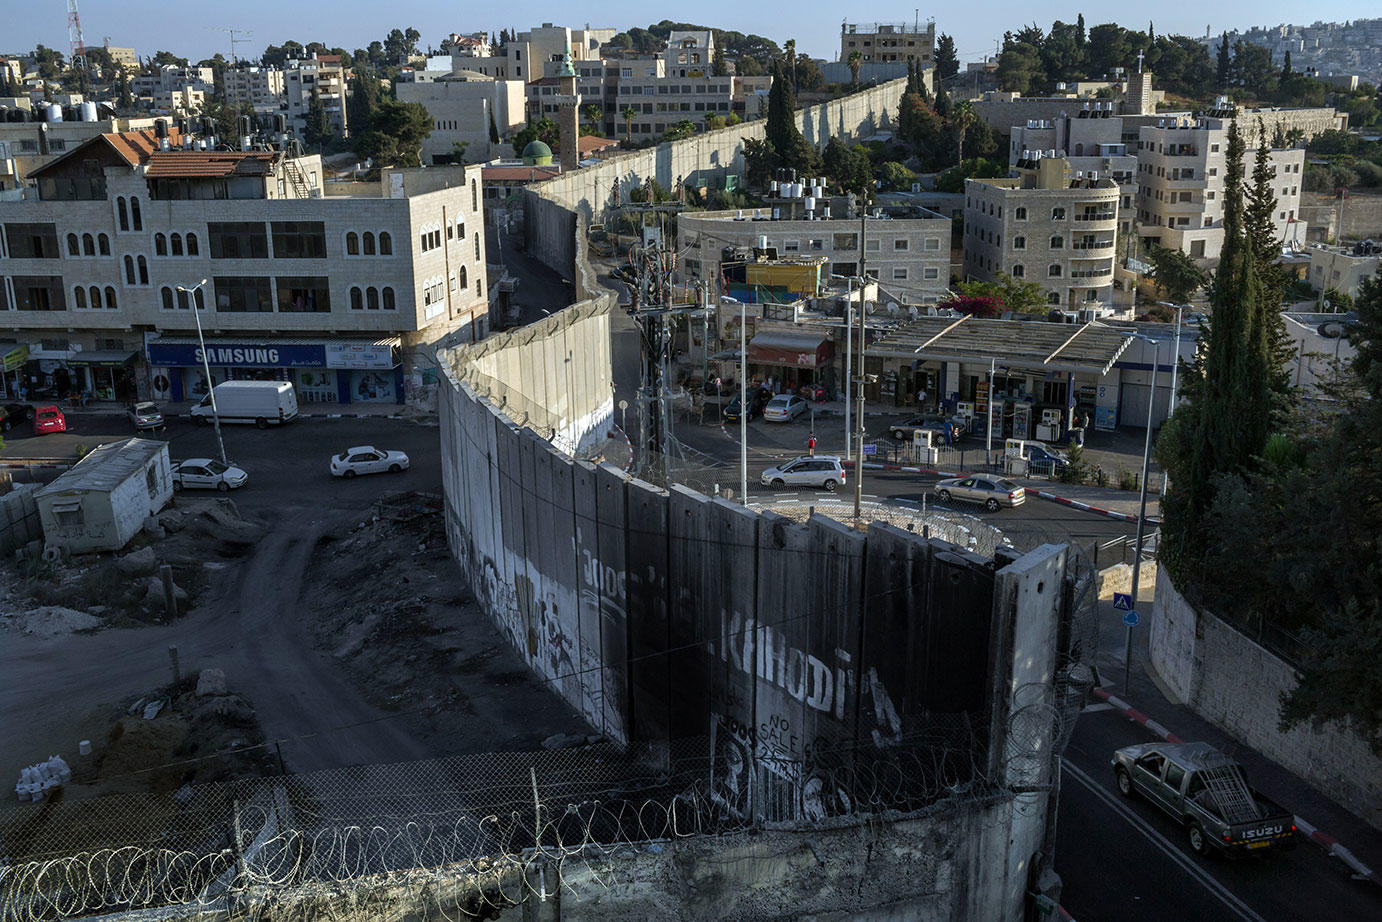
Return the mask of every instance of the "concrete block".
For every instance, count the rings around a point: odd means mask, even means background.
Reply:
[[[224,671],[217,668],[207,668],[200,671],[195,694],[199,697],[222,695],[227,694],[227,683]]]
[[[116,566],[119,571],[127,576],[142,576],[154,573],[158,566],[158,560],[152,547],[145,547],[117,559]]]

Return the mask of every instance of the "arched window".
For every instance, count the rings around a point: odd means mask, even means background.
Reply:
[[[102,306],[100,288],[96,286],[90,286],[90,306],[94,309],[100,309]]]
[[[188,291],[179,289],[177,293],[177,308],[180,310],[186,310],[190,309],[190,301]]]
[[[1014,220],[1027,220],[1027,211],[1026,207],[1019,207],[1015,209],[1014,216]]]
[[[109,238],[106,234],[102,233],[98,235],[99,254],[102,256],[110,256],[111,254]]]
[[[379,255],[387,256],[392,254],[392,244],[391,235],[387,232],[380,232],[378,238],[378,245]]]
[[[358,287],[352,287],[349,294],[350,302],[350,308],[353,310],[362,310],[363,306],[361,289]]]
[[[375,240],[372,232],[363,232],[363,255],[375,255]]]
[[[165,286],[161,288],[161,302],[163,310],[172,310],[174,306],[173,294],[171,288]]]
[[[359,242],[358,235],[353,231],[346,234],[346,251],[347,255],[354,256],[359,255]]]
[[[149,279],[148,268],[146,259],[142,254],[137,257],[138,261],[139,281],[139,285],[149,285]]]
[[[81,256],[78,236],[74,233],[70,233],[66,236],[69,256]]]
[[[1059,235],[1053,235],[1050,239],[1050,248],[1055,249],[1060,249],[1064,247],[1064,243],[1063,236]]]
[[[182,236],[177,233],[173,233],[170,240],[171,254],[174,256],[183,256],[183,243]]]
[[[85,233],[82,240],[83,246],[83,253],[87,256],[96,256],[96,251],[93,236],[89,233]]]
[[[199,256],[197,237],[194,233],[189,232],[186,236],[186,252],[188,256]]]
[[[126,284],[131,285],[136,284],[135,264],[132,256],[127,254],[123,258],[125,270]]]
[[[1057,263],[1058,264],[1050,264],[1048,268],[1048,277],[1060,277],[1062,274],[1062,269],[1061,265]]]
[[[466,267],[460,266],[458,274],[458,284],[461,289],[468,289],[468,276]]]
[[[474,243],[474,251],[475,259],[479,260],[481,256],[480,251],[480,236],[477,231],[477,234],[473,235]]]
[[[366,291],[366,306],[368,310],[379,310],[379,291],[374,287],[369,287]]]
[[[1047,298],[1048,304],[1055,305],[1060,304],[1060,294],[1057,292],[1050,292]]]
[[[163,233],[156,233],[154,240],[155,255],[162,257],[168,255],[167,246],[167,239]]]
[[[87,307],[86,296],[86,290],[80,286],[78,286],[74,289],[75,305],[76,309],[84,309]]]
[[[117,309],[116,293],[114,288],[109,286],[105,288],[105,303],[106,309]]]
[[[471,182],[472,204],[472,211],[478,210],[478,199],[477,182],[473,177]]]
[[[1066,216],[1065,208],[1061,207],[1057,207],[1052,209],[1052,220],[1064,220]]]
[[[382,290],[382,306],[384,310],[396,310],[394,289],[391,287],[384,287]]]
[[[1023,278],[1025,275],[1025,267],[1021,264],[1016,264],[1012,267],[1011,274],[1014,278]]]
[[[1012,249],[1019,250],[1025,249],[1025,236],[1017,236],[1013,238],[1012,245]]]
[[[476,290],[476,297],[482,297],[481,284],[481,280],[477,279],[475,284]],[[869,271],[875,271],[874,269]]]
[[[1083,144],[1078,142],[1075,146],[1075,156],[1083,156]]]
[[[117,198],[118,227],[120,231],[125,232],[129,231],[129,224],[126,200],[123,196]]]
[[[138,197],[130,197],[130,205],[131,223],[134,231],[142,231],[142,221],[141,210]]]

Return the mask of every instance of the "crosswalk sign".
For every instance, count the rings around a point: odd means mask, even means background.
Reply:
[[[1133,607],[1131,595],[1127,593],[1121,593],[1115,592],[1114,597],[1113,606],[1115,610],[1126,611],[1131,611]]]

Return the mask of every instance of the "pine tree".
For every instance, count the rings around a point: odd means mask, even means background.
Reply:
[[[776,166],[795,169],[799,172],[809,172],[819,166],[819,157],[816,151],[803,137],[797,125],[795,98],[785,64],[779,61],[774,63],[773,83],[769,96],[765,137],[774,157]]]
[[[1222,32],[1221,41],[1217,51],[1216,72],[1216,85],[1221,91],[1228,88],[1232,72],[1232,59],[1231,50],[1226,32]]]

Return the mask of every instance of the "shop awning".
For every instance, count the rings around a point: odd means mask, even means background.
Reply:
[[[833,353],[832,344],[823,333],[813,333],[766,330],[755,335],[748,345],[748,363],[753,364],[814,369],[828,363]]]
[[[67,363],[76,366],[90,366],[117,367],[132,363],[138,354],[137,352],[120,350],[86,350],[73,354]]]

